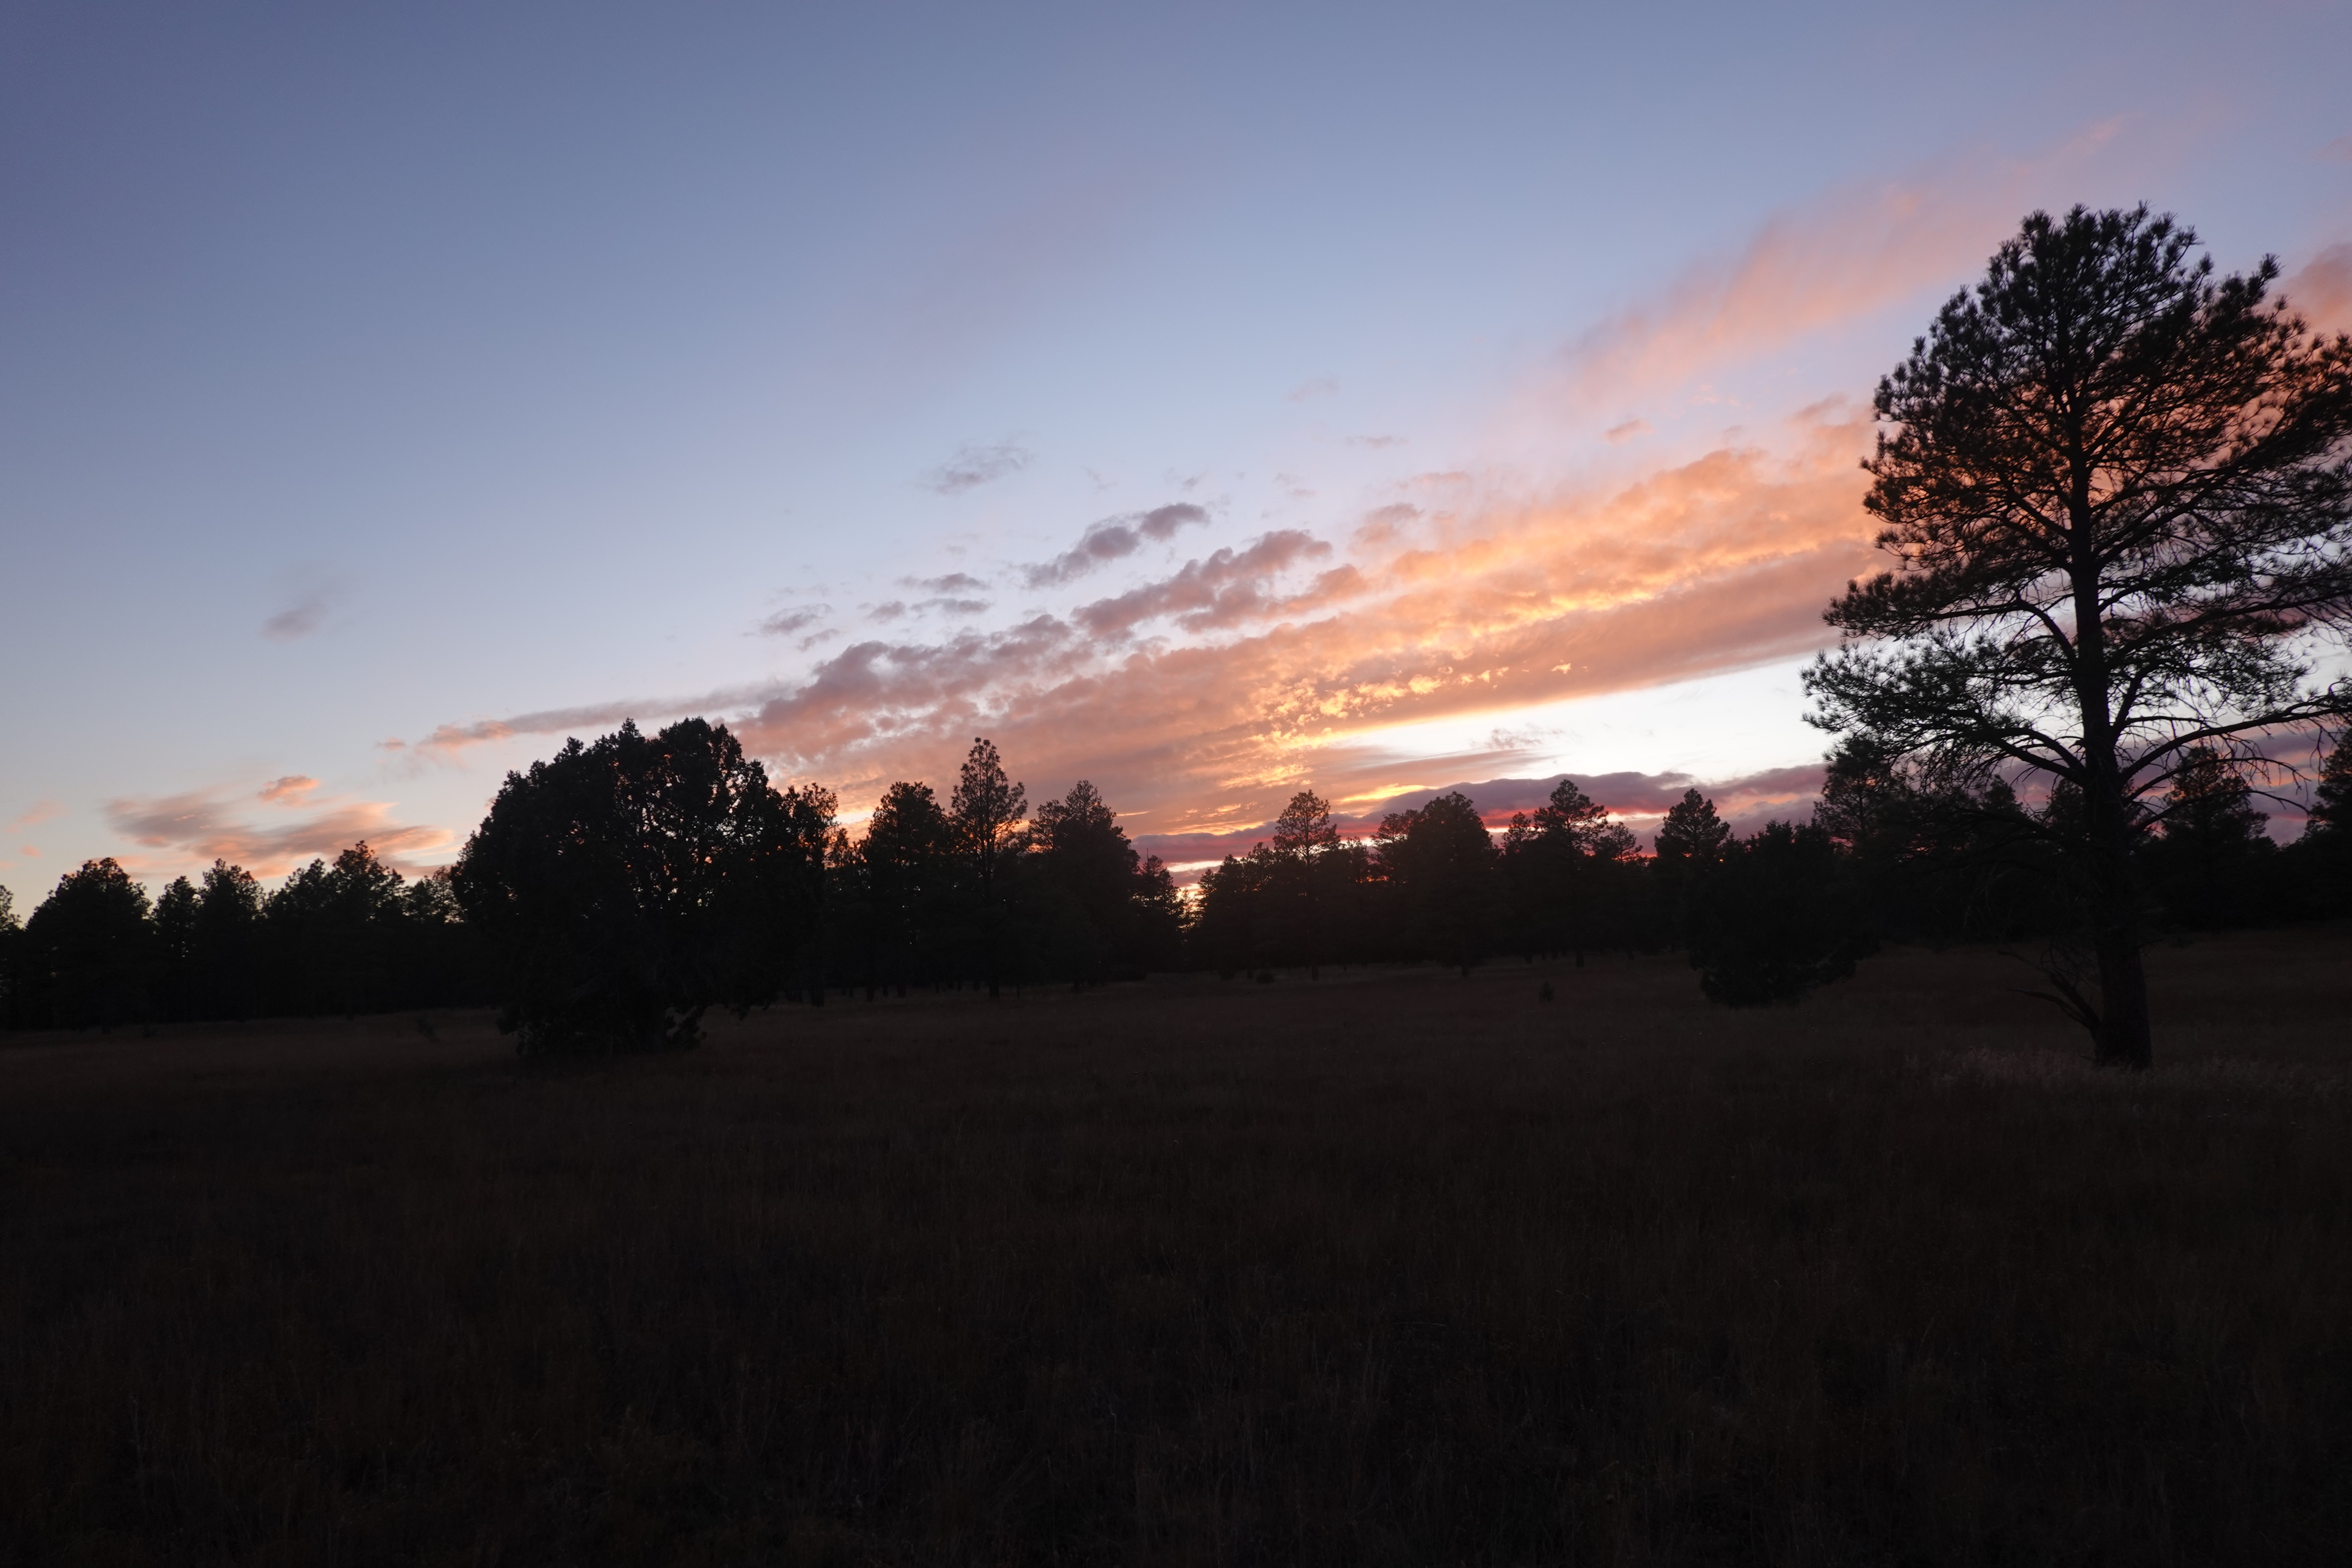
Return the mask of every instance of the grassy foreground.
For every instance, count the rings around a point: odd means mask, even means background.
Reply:
[[[2152,954],[2162,1067],[2138,1080],[2094,1075],[2055,1014],[2010,992],[2025,972],[1986,954],[1894,953],[1801,1009],[1714,1011],[1673,960],[1228,984],[1185,979],[991,1004],[968,994],[754,1016],[689,1056],[549,1070],[521,1068],[479,1016],[396,1019],[0,1040],[0,1563],[2278,1563],[2334,1557],[2352,1524],[2352,931],[2222,939]]]

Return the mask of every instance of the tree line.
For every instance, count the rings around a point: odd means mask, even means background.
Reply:
[[[315,858],[268,892],[245,868],[218,860],[198,879],[175,878],[154,898],[112,858],[92,860],[67,874],[19,929],[6,889],[0,889],[0,1016],[11,1027],[110,1027],[122,1024],[356,1013],[458,1005],[480,1000],[490,985],[484,954],[465,924],[446,878],[404,879],[361,842],[329,861]]]
[[[1883,943],[2000,942],[2021,948],[2053,978],[2052,1000],[2081,1017],[2085,916],[2064,851],[2083,806],[2063,789],[2030,805],[2001,780],[1976,789],[1934,785],[1906,762],[1852,737],[1837,748],[1811,815],[1738,836],[1696,787],[1665,813],[1645,854],[1632,829],[1564,778],[1543,805],[1491,829],[1473,800],[1451,791],[1350,837],[1311,789],[1294,795],[1265,840],[1206,871],[1188,900],[1158,858],[1140,856],[1090,782],[1032,809],[991,742],[977,739],[945,801],[925,782],[893,784],[854,840],[822,786],[775,787],[724,727],[695,718],[646,736],[633,724],[511,775],[453,868],[407,880],[362,845],[300,868],[272,892],[235,865],[173,880],[154,900],[111,859],[69,872],[20,930],[0,894],[0,1000],[12,1027],[78,1027],[498,1004],[527,1054],[688,1046],[707,1011],[947,990],[1090,985],[1184,968],[1263,982],[1358,965],[1588,960],[1669,950],[1686,953],[1707,996],[1731,1006],[1790,1001],[1840,979]],[[2150,930],[2206,931],[2352,914],[2352,744],[2326,757],[2305,833],[2284,848],[2270,838],[2251,783],[2217,750],[2200,751],[2139,826],[2135,856]]]

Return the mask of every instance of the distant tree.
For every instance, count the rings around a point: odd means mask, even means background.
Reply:
[[[1097,982],[1115,969],[1129,973],[1142,969],[1143,900],[1146,893],[1142,863],[1114,813],[1091,783],[1081,779],[1063,800],[1042,803],[1029,824],[1029,841],[1040,879],[1055,894],[1053,919],[1061,970],[1076,984]]]
[[[156,899],[152,917],[159,973],[157,978],[164,1011],[173,1018],[192,1016],[198,1006],[195,930],[200,910],[198,888],[184,875],[173,879]]]
[[[692,1045],[704,1013],[714,1005],[741,1010],[771,1002],[817,934],[834,800],[819,788],[779,793],[724,727],[690,718],[647,738],[632,723],[586,747],[576,740],[525,773],[511,773],[451,872],[451,887],[468,923],[486,937],[499,963],[505,1028],[518,1033],[525,1053],[627,1050]]]
[[[1914,760],[1890,752],[1866,734],[1842,736],[1827,761],[1823,787],[1811,816],[1847,858],[1856,895],[1864,901],[1874,931],[1889,940],[1942,942],[1979,938],[2008,940],[2041,924],[2034,910],[2033,888],[2047,866],[2042,835],[2005,780],[1994,778],[1975,788],[1927,784]]]
[[[75,1028],[95,1024],[105,1029],[143,1011],[145,981],[152,955],[153,932],[148,895],[116,861],[110,858],[88,861],[61,879],[54,890],[26,923],[24,937],[32,979],[46,1005],[46,1023]]]
[[[0,1026],[16,1026],[19,1022],[17,1002],[21,990],[19,969],[21,962],[21,925],[14,912],[12,890],[0,885]]]
[[[1849,643],[1807,672],[1818,723],[1916,761],[1938,785],[2027,773],[2075,792],[2077,832],[2060,846],[2082,910],[2098,990],[2081,1008],[2102,1063],[2145,1068],[2152,1058],[2142,947],[2148,931],[2136,865],[2150,807],[2200,745],[2255,759],[2268,738],[2352,710],[2352,687],[2313,685],[2309,633],[2352,617],[2352,339],[2317,340],[2281,304],[2264,304],[2276,264],[2215,281],[2210,261],[2189,262],[2194,233],[2146,212],[2075,210],[2060,220],[2037,212],[1998,250],[1975,294],[1957,294],[1875,396],[1881,433],[1866,501],[1898,566],[1848,589],[1827,612]]]
[[[2276,850],[2264,830],[2268,816],[2252,807],[2252,788],[2221,752],[2200,745],[2187,752],[2154,819],[2158,837],[2142,849],[2153,889],[2170,921],[2197,929],[2251,924],[2261,918],[2262,882]]]
[[[1418,809],[1385,816],[1375,836],[1381,876],[1391,890],[1392,916],[1399,918],[1409,956],[1437,959],[1467,973],[1486,954],[1505,910],[1498,870],[1499,851],[1472,801],[1456,791],[1437,796]]]
[[[1026,804],[1024,786],[1009,779],[993,742],[976,737],[950,796],[950,814],[960,848],[971,868],[977,906],[982,966],[992,999],[998,997],[1010,944],[1004,870],[1020,853],[1020,833]]]
[[[1351,853],[1331,816],[1328,801],[1307,787],[1294,794],[1274,824],[1270,843],[1254,848],[1253,857],[1262,857],[1257,906],[1253,912],[1255,944],[1262,961],[1306,967],[1311,978],[1319,978],[1322,964],[1332,961],[1350,933],[1351,893],[1360,881],[1360,853]]]
[[[1773,821],[1753,837],[1731,844],[1694,874],[1687,941],[1690,957],[1709,999],[1735,1007],[1793,1002],[1815,988],[1848,977],[1872,945],[1865,915],[1845,861],[1825,827]]]
[[[1626,874],[1639,847],[1633,834],[1580,790],[1571,778],[1558,782],[1546,803],[1532,814],[1515,813],[1502,843],[1504,870],[1513,906],[1513,922],[1527,951],[1570,952],[1581,968],[1586,950],[1625,936],[1631,917]]]
[[[2352,836],[2352,731],[2347,731],[2337,742],[2322,765],[2315,792],[2314,804],[2306,821],[2305,834]]]
[[[959,922],[959,883],[954,827],[927,783],[894,783],[877,804],[858,850],[868,924],[866,939],[883,984],[895,984],[901,995],[911,982],[938,978],[945,958],[940,949]]]
[[[2341,734],[2321,767],[2305,831],[2293,848],[2305,886],[2303,902],[2310,913],[2321,915],[2352,912],[2352,730]]]
[[[246,1017],[257,1007],[258,949],[263,920],[263,899],[257,880],[245,869],[216,859],[202,877],[191,939],[194,966],[199,977],[199,1009],[207,1016]]]
[[[1654,838],[1654,859],[1649,872],[1654,921],[1660,935],[1675,945],[1685,944],[1692,887],[1697,875],[1722,857],[1733,838],[1729,827],[1722,822],[1713,803],[1693,786],[1666,812]]]

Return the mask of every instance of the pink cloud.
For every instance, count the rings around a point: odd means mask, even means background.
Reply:
[[[2322,331],[2352,330],[2352,244],[2336,244],[2326,248],[2284,279],[2278,290],[2293,309],[2314,328]]]
[[[1007,628],[854,643],[793,681],[665,701],[592,705],[440,727],[415,749],[445,757],[482,741],[579,732],[696,711],[723,719],[786,776],[835,784],[947,777],[972,735],[988,732],[1035,788],[1091,777],[1149,833],[1223,832],[1265,821],[1302,780],[1352,766],[1362,736],[1392,724],[1486,713],[1672,681],[1802,653],[1828,641],[1820,610],[1844,582],[1871,564],[1856,459],[1869,440],[1866,421],[1835,402],[1811,408],[1783,431],[1784,450],[1729,447],[1654,470],[1633,483],[1473,503],[1474,487],[1450,479],[1453,509],[1391,508],[1378,535],[1291,594],[1272,587],[1283,571],[1332,554],[1329,544],[1291,531],[1194,560],[1176,574],[1061,616],[1041,615]],[[1137,645],[1131,630],[1155,616],[1170,618],[1186,637]],[[1507,769],[1517,758],[1501,750],[1460,764]]]
[[[45,799],[38,801],[6,825],[9,831],[35,826],[62,815],[64,807],[55,800]]]
[[[2088,163],[2115,142],[2119,121],[2093,124],[2056,145],[2024,159],[1979,159],[1973,167],[1941,166],[1899,181],[1842,187],[1767,222],[1737,253],[1694,263],[1655,295],[1630,303],[1579,337],[1563,356],[1569,391],[1576,401],[1609,400],[1678,383],[1867,315],[1928,288],[1957,287],[1979,275],[1985,258],[2042,192],[2060,183],[2077,185]]]
[[[106,802],[106,816],[114,831],[142,847],[163,852],[165,864],[197,868],[217,858],[239,864],[260,876],[279,875],[311,857],[329,858],[363,838],[388,863],[410,871],[420,868],[418,858],[454,846],[454,836],[441,827],[394,822],[388,803],[313,798],[318,782],[302,775],[289,775],[251,796],[237,791],[212,789],[147,797],[121,797]],[[299,820],[282,826],[258,827],[242,816],[241,802],[253,798],[305,814]]]

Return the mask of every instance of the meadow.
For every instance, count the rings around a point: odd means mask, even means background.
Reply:
[[[1285,975],[1270,984],[1181,975],[1088,991],[845,999],[720,1022],[693,1053],[549,1068],[522,1064],[480,1014],[0,1037],[0,1561],[14,1563],[2098,1563],[2318,1562],[2341,1552],[2352,1511],[2352,930],[2215,937],[2151,952],[2159,1068],[2141,1076],[2094,1072],[2078,1031],[2018,991],[2028,972],[1989,952],[1895,952],[1796,1008],[1711,1008],[1676,959]]]

